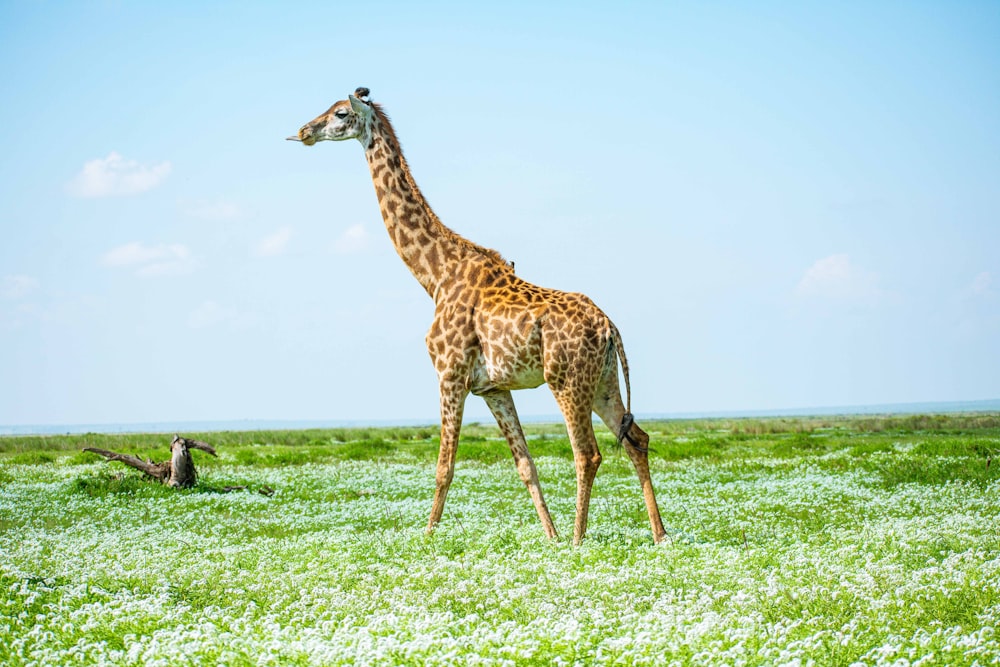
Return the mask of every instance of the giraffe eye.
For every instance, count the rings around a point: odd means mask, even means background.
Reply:
[[[343,119],[347,117],[348,116],[348,112],[346,110],[342,109],[337,111],[336,111],[334,115],[338,118]]]

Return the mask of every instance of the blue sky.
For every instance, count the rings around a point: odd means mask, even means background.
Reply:
[[[420,187],[445,223],[480,244],[499,249],[533,283],[589,294],[618,323],[630,358],[634,409],[641,414],[1000,398],[1000,6],[996,3],[495,3],[360,3],[296,6],[265,3],[10,3],[0,4],[0,140],[0,424],[119,423],[221,419],[437,420],[437,382],[423,343],[433,305],[396,256],[385,233],[361,149],[356,142],[304,148],[283,138],[361,84],[390,112]],[[555,404],[545,387],[515,395],[522,415],[555,414]],[[466,420],[488,418],[481,401],[470,397]]]

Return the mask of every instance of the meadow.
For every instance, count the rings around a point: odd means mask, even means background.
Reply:
[[[651,435],[651,467],[669,540],[654,546],[633,470],[609,433],[600,431],[604,463],[597,475],[587,538],[581,547],[571,546],[575,482],[570,448],[562,425],[527,425],[531,448],[561,540],[546,540],[503,440],[490,425],[466,425],[443,523],[432,537],[423,533],[433,490],[435,427],[187,434],[215,445],[219,459],[195,452],[200,486],[190,490],[170,490],[131,470],[79,450],[91,446],[167,460],[170,434],[0,437],[0,665],[996,665],[1000,654],[1000,414],[644,422]]]

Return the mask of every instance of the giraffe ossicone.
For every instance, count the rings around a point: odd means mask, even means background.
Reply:
[[[442,224],[416,184],[389,119],[381,106],[370,101],[368,88],[360,87],[288,138],[310,146],[322,141],[358,140],[364,149],[385,227],[397,253],[434,302],[435,316],[425,340],[440,383],[441,435],[434,497],[427,529],[430,533],[440,520],[453,475],[465,401],[470,393],[484,398],[509,444],[519,474],[528,490],[547,537],[557,537],[511,396],[511,391],[548,384],[564,417],[574,455],[577,480],[576,514],[572,541],[578,545],[585,533],[592,487],[601,459],[591,417],[595,412],[624,445],[638,476],[654,539],[658,543],[666,537],[652,485],[648,462],[648,437],[631,416],[628,366],[620,334],[609,318],[586,295],[539,287],[520,278],[499,252],[477,245]],[[626,386],[626,404],[622,401],[618,376],[619,360]]]

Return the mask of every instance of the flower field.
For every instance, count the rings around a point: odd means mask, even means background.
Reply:
[[[863,429],[847,420],[827,425],[788,421],[756,431],[738,423],[652,423],[652,469],[669,542],[653,546],[634,472],[606,433],[601,436],[605,460],[597,476],[587,538],[581,547],[571,547],[575,482],[569,446],[559,427],[530,427],[532,451],[561,541],[546,540],[503,441],[489,428],[468,428],[442,524],[432,537],[423,532],[431,501],[436,444],[431,429],[200,434],[220,451],[218,461],[195,453],[201,484],[193,490],[174,490],[143,479],[138,472],[78,452],[92,443],[164,459],[169,436],[79,436],[60,438],[0,438],[0,664],[9,665],[704,665],[1000,665],[1000,460],[1000,429],[942,423],[926,428]],[[248,485],[247,491],[222,492],[227,485]]]

